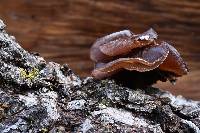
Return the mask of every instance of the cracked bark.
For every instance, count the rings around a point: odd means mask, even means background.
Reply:
[[[105,80],[95,80],[90,77],[83,79],[81,79],[71,71],[66,64],[62,65],[52,62],[47,62],[37,54],[32,54],[26,51],[15,41],[14,37],[8,35],[5,30],[5,25],[0,20],[0,75],[1,79],[0,86],[0,119],[0,131],[4,132],[85,132],[152,132],[156,133],[165,132],[193,132],[200,133],[200,102],[196,101],[188,100],[180,96],[174,96],[170,93],[152,87],[134,90],[130,88],[124,87],[115,83],[115,81],[109,79]]]

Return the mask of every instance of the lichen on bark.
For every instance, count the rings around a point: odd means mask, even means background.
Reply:
[[[180,96],[174,96],[169,92],[165,92],[156,88],[150,87],[143,89],[133,89],[121,86],[120,84],[116,84],[114,80],[109,79],[103,80],[96,80],[91,77],[89,77],[82,79],[72,72],[72,71],[66,64],[62,65],[52,62],[46,62],[43,58],[36,54],[32,54],[26,51],[18,44],[14,38],[6,33],[4,23],[0,21],[0,97],[0,132],[4,133],[9,132],[56,132],[81,132],[85,133],[98,132],[152,132],[156,133],[169,132],[193,132],[200,133],[200,102],[198,101],[187,100]]]

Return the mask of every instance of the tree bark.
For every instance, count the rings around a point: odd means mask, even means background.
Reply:
[[[177,97],[168,92],[165,92],[155,88],[151,87],[136,90],[118,85],[112,80],[96,80],[90,77],[83,79],[81,79],[71,71],[67,65],[62,65],[52,62],[47,62],[37,54],[30,53],[24,50],[15,40],[13,36],[9,36],[4,29],[4,25],[0,20],[0,80],[1,78],[0,87],[0,120],[0,132],[4,133],[9,132],[49,132],[53,133],[62,132],[81,132],[85,133],[98,132],[149,132],[160,133],[164,132],[171,133],[179,132],[198,133],[200,132],[200,102],[196,101],[188,100],[182,97]]]
[[[155,29],[158,33],[160,38],[172,44],[181,54],[188,63],[190,70],[189,76],[183,78],[173,87],[169,84],[160,84],[159,87],[163,89],[168,89],[176,94],[181,94],[187,97],[199,100],[200,95],[199,90],[200,82],[200,49],[199,45],[200,35],[200,2],[197,0],[155,0],[136,0],[138,1],[130,0],[67,0],[61,0],[57,1],[53,0],[0,0],[0,15],[6,22],[9,26],[8,31],[16,36],[26,50],[39,52],[48,61],[54,61],[62,64],[66,63],[77,73],[81,76],[89,76],[94,64],[89,60],[89,48],[96,39],[110,33],[126,29],[129,29],[136,33],[140,33],[145,31],[151,27]]]

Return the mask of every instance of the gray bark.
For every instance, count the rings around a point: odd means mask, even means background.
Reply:
[[[5,25],[0,21],[0,97],[0,132],[4,133],[9,132],[49,132],[53,133],[60,132],[81,132],[85,133],[98,132],[152,132],[156,133],[169,132],[189,132],[200,133],[200,102],[196,101],[188,100],[180,96],[174,96],[169,92],[165,92],[156,88],[150,87],[143,89],[134,90],[117,84],[112,79],[100,80],[96,80],[90,77],[81,80],[66,64],[62,65],[52,62],[47,62],[36,53],[30,53],[24,50],[15,40],[13,36],[9,36],[5,30]]]

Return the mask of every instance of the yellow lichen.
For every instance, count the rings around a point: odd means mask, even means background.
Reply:
[[[46,128],[42,128],[41,131],[41,133],[47,133],[48,131],[48,129]]]
[[[39,71],[38,69],[34,68],[30,71],[28,73],[25,69],[21,68],[20,69],[20,73],[21,77],[29,79],[33,80],[31,79],[33,79],[38,75]]]

